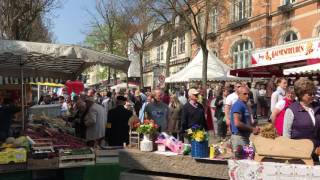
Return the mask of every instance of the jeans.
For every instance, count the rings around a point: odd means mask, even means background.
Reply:
[[[249,137],[242,136],[238,135],[231,135],[231,143],[233,151],[235,151],[239,145],[242,146],[248,145],[250,144]]]

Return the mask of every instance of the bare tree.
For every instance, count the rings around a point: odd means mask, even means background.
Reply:
[[[221,8],[225,7],[225,1],[215,0],[200,0],[202,1],[194,0],[167,0],[166,3],[169,8],[178,15],[179,15],[186,24],[190,27],[192,32],[195,37],[195,41],[200,47],[203,52],[203,56],[202,79],[202,88],[204,89],[205,97],[207,97],[206,93],[207,75],[207,67],[208,55],[209,51],[207,47],[208,33],[209,17],[210,11],[211,13],[212,8]]]
[[[50,33],[44,21],[44,18],[46,14],[59,7],[60,3],[59,0],[23,0],[25,1],[17,0],[2,0],[0,3],[0,34],[1,38],[11,39],[18,40],[33,40],[32,38],[39,34],[43,33],[43,35],[50,35]],[[43,38],[35,40],[44,41],[48,41],[47,36]]]
[[[127,19],[130,23],[130,27],[122,27],[127,29],[130,28],[130,30],[126,33],[131,36],[130,40],[133,44],[135,48],[134,49],[138,52],[139,56],[140,72],[140,88],[144,88],[143,73],[143,56],[146,49],[147,41],[151,36],[152,32],[156,26],[155,19],[150,12],[150,10],[147,6],[147,4],[145,0],[137,0],[134,4],[124,5],[123,3],[123,10],[125,11]]]
[[[151,11],[152,12],[154,13],[158,20],[166,25],[168,33],[167,39],[168,45],[166,55],[166,68],[165,73],[166,77],[169,77],[170,75],[170,62],[172,50],[172,43],[175,35],[174,31],[176,14],[174,11],[170,11],[167,7],[166,9],[166,5],[164,2],[157,0],[149,0],[147,3],[148,7]],[[173,0],[173,4],[175,4],[177,0]]]
[[[95,13],[88,11],[92,18],[91,24],[93,28],[87,37],[87,43],[92,45],[93,43],[97,50],[102,51],[106,50],[107,52],[123,56],[127,56],[127,46],[125,45],[128,39],[122,29],[123,22],[122,19],[124,15],[121,9],[120,2],[116,0],[96,0]],[[111,73],[111,69],[112,68],[108,67],[108,81],[110,84]],[[113,77],[115,81],[117,72],[117,71],[113,68]]]

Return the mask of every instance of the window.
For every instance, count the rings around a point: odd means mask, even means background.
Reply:
[[[217,51],[213,50],[215,51],[212,52],[214,56],[218,57],[218,55]]]
[[[172,57],[176,57],[177,53],[177,39],[173,39],[172,44],[171,58]]]
[[[284,35],[284,41],[282,42],[287,43],[297,40],[298,40],[297,34],[295,32],[291,31],[287,33]]]
[[[185,52],[185,36],[184,35],[180,37],[179,36],[179,40],[178,53],[180,54]]]
[[[240,69],[249,67],[250,63],[252,46],[251,42],[247,40],[243,41],[239,41],[241,42],[235,44],[232,50],[233,62],[233,67],[236,69]]]
[[[218,16],[217,9],[213,9],[210,14],[211,26],[211,32],[216,33],[217,31],[217,20]]]
[[[205,18],[204,13],[200,13],[202,14],[197,15],[198,27],[200,31],[200,32],[203,36],[205,24]]]
[[[150,64],[151,63],[150,58],[150,53],[148,52],[146,52],[143,56],[144,61],[143,59],[144,63],[145,67],[146,66]]]
[[[157,61],[162,61],[164,56],[163,51],[163,45],[159,46],[157,48]]]
[[[234,22],[239,21],[243,19],[247,18],[251,16],[252,0],[233,0],[232,7],[232,21]]]
[[[176,27],[179,26],[180,20],[180,16],[176,16],[175,19],[174,23],[175,21],[175,25]]]
[[[286,5],[290,4],[295,3],[295,0],[283,0],[283,4]]]
[[[164,28],[161,28],[160,32],[160,36],[163,36],[164,34]]]

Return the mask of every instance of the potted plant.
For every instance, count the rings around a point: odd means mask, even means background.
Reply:
[[[187,132],[187,137],[191,142],[191,153],[192,157],[200,158],[204,158],[208,157],[208,134],[201,126],[197,125],[193,125],[192,128],[188,129]]]
[[[150,139],[150,135],[152,135],[158,129],[158,125],[153,121],[155,120],[143,120],[145,121],[141,124],[142,123],[138,123],[134,126],[137,128],[136,131],[141,134],[143,134],[143,139],[140,144],[140,149],[141,151],[145,151],[149,152],[153,150],[153,143]]]

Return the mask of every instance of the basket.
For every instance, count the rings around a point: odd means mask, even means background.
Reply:
[[[207,158],[209,153],[208,148],[208,141],[199,142],[195,141],[191,141],[191,153],[192,157],[199,158]]]

